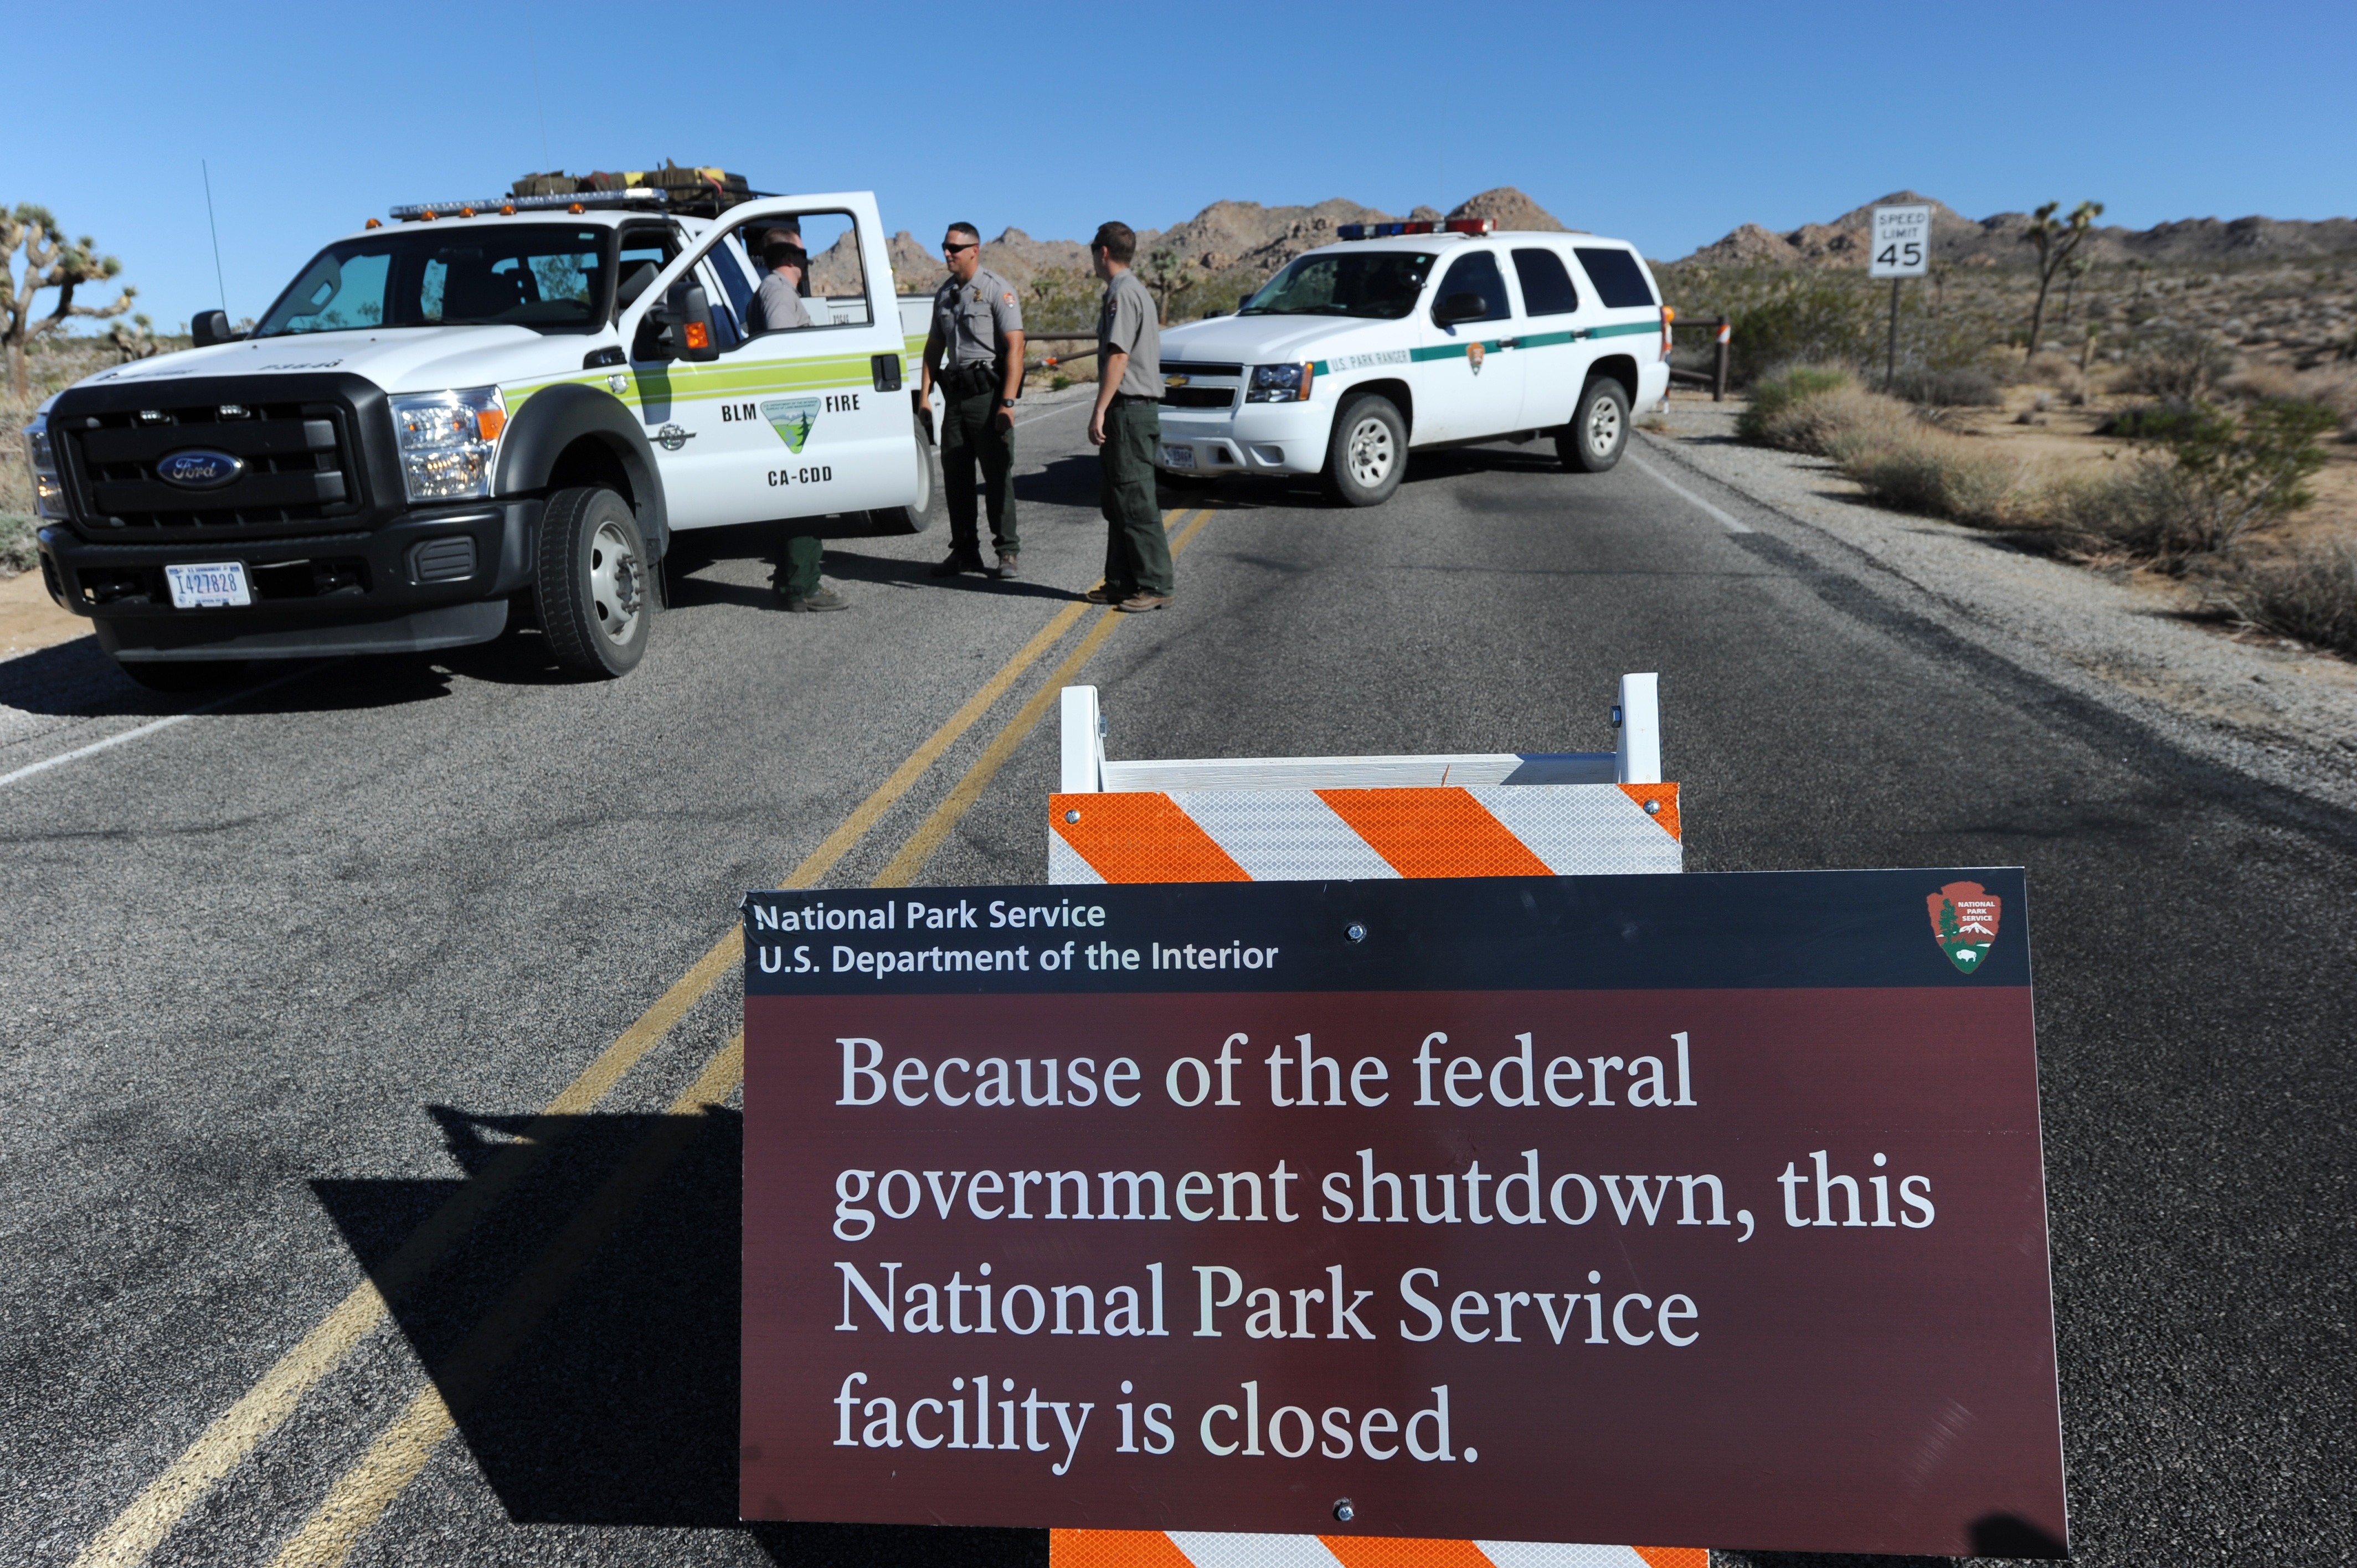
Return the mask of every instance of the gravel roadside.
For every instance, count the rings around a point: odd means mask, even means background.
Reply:
[[[2357,666],[2293,647],[2233,639],[2187,619],[2166,589],[2027,554],[1986,532],[1874,508],[1827,460],[1738,444],[1733,432],[1738,405],[1673,402],[1638,450],[1729,489],[1797,528],[1781,532],[1821,563],[1857,577],[1896,576],[1930,600],[1929,613],[1996,656],[2143,723],[2195,754],[2337,808],[2357,808]]]

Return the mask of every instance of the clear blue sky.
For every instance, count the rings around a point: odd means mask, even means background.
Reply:
[[[1399,211],[1516,184],[1571,225],[1632,239],[1652,256],[1676,257],[1748,220],[1789,229],[1910,186],[1972,215],[2094,197],[2132,227],[2184,217],[2357,215],[2357,114],[2349,107],[2357,5],[2091,5],[1434,4],[1104,5],[647,5],[514,0],[489,5],[244,5],[30,8],[9,26],[12,57],[40,63],[40,90],[19,66],[0,158],[0,201],[38,200],[122,259],[145,308],[167,329],[219,302],[199,160],[209,160],[229,310],[256,315],[318,243],[398,202],[496,193],[526,170],[719,163],[770,190],[876,189],[888,224],[931,242],[950,219],[1080,238],[1105,217],[1165,228],[1222,197],[1280,205],[1341,196]]]

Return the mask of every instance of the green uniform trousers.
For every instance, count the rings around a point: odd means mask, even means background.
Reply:
[[[1107,586],[1125,597],[1139,593],[1166,596],[1174,593],[1175,580],[1168,537],[1162,520],[1155,460],[1159,436],[1158,404],[1149,402],[1116,403],[1106,410],[1104,420],[1105,443],[1101,448],[1101,510],[1109,525],[1104,576]]]
[[[795,597],[807,597],[816,593],[821,585],[822,539],[813,532],[788,533],[780,542],[777,565],[772,581],[777,592]],[[789,523],[783,526],[791,529],[798,524]]]
[[[1018,553],[1017,510],[1011,478],[1014,452],[1013,430],[998,426],[1000,393],[994,391],[969,394],[946,394],[940,445],[950,520],[952,552],[979,557],[975,472],[978,464],[996,552],[1002,556]]]

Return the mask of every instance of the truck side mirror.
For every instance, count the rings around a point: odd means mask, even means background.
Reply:
[[[1467,321],[1481,319],[1488,315],[1489,304],[1481,294],[1471,292],[1458,292],[1448,295],[1435,306],[1433,317],[1437,325],[1447,327]]]
[[[239,336],[231,328],[224,309],[214,309],[198,313],[191,322],[192,346],[199,348],[212,346],[234,340]]]
[[[673,284],[665,300],[666,345],[676,357],[690,361],[710,361],[718,359],[720,351],[708,299],[704,286],[689,278]]]

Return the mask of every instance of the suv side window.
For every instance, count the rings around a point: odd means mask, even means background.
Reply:
[[[1659,305],[1644,272],[1633,255],[1626,250],[1599,246],[1574,248],[1579,262],[1596,290],[1600,303],[1608,308],[1650,308]]]
[[[1480,250],[1459,257],[1449,266],[1435,298],[1443,301],[1458,293],[1473,293],[1480,295],[1488,307],[1482,315],[1469,319],[1487,321],[1511,319],[1511,310],[1503,278],[1494,253]]]
[[[1512,254],[1523,294],[1526,315],[1533,317],[1577,312],[1578,306],[1577,292],[1559,254],[1551,249],[1515,249]]]

